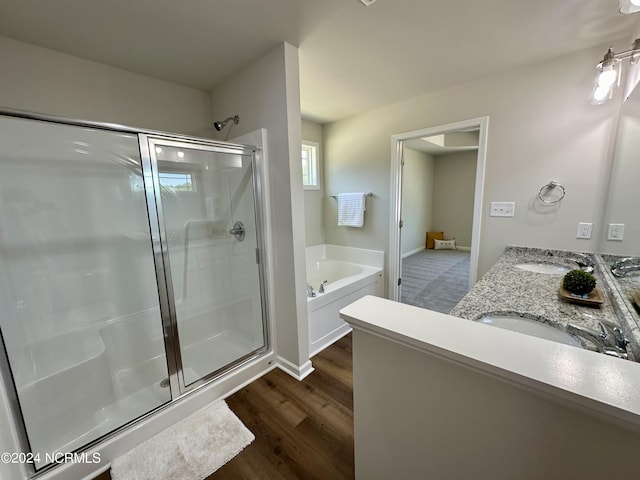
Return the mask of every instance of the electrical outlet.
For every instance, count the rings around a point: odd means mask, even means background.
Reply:
[[[515,217],[515,202],[491,202],[490,216],[497,217]]]
[[[623,241],[624,232],[624,224],[608,224],[608,231],[607,240]]]
[[[581,239],[589,239],[591,238],[592,228],[592,223],[579,223],[578,226],[576,238]]]

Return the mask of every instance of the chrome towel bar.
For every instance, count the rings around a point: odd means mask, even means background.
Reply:
[[[372,197],[375,195],[371,192],[369,192],[365,194],[367,197]],[[333,198],[337,198],[338,194],[330,194],[329,196]]]

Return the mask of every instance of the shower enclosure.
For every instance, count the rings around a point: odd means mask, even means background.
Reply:
[[[13,112],[0,116],[0,329],[2,336],[0,363],[5,390],[14,396],[16,422],[24,450],[33,454],[32,474],[50,465],[56,452],[74,452],[84,448],[196,388],[269,351],[265,302],[266,295],[261,254],[261,188],[253,148],[119,127],[53,119]]]

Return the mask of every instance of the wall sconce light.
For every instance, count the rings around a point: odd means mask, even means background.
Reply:
[[[640,11],[640,0],[619,0],[619,9],[620,13],[625,14],[630,14],[635,13]]]
[[[629,66],[625,86],[624,101],[628,98],[640,79],[639,65],[640,59],[640,38],[634,41],[632,49],[620,53],[616,53],[610,48],[605,55],[603,59],[597,66],[599,72],[594,85],[592,104],[602,104],[613,97],[614,88],[620,86],[622,73],[622,60],[629,59]],[[640,0],[622,0],[629,2],[638,2],[638,11],[640,11]]]

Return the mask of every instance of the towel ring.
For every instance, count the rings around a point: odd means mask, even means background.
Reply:
[[[538,197],[541,202],[548,205],[558,204],[565,196],[566,192],[565,188],[561,184],[556,181],[551,181],[545,185],[541,187],[538,193]],[[555,189],[556,187],[561,189],[562,191],[561,195],[557,199],[553,200],[547,200],[543,198],[543,192],[546,192]]]

